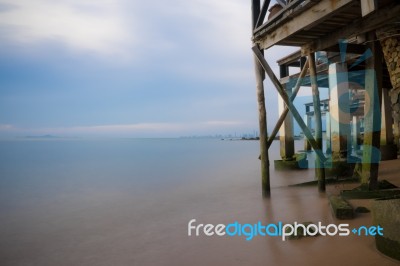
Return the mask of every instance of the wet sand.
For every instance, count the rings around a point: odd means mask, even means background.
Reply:
[[[17,209],[7,210],[1,222],[0,233],[0,265],[204,265],[396,265],[400,263],[383,255],[376,250],[373,237],[362,237],[351,235],[347,237],[310,237],[282,242],[279,237],[256,237],[248,242],[242,237],[192,237],[187,236],[187,224],[192,219],[196,219],[198,223],[230,223],[237,221],[244,223],[298,222],[349,223],[351,227],[372,224],[371,213],[360,214],[353,220],[340,221],[333,218],[326,195],[338,193],[340,189],[355,187],[355,185],[328,186],[327,194],[319,194],[316,187],[287,187],[286,185],[314,179],[314,169],[288,172],[274,172],[271,182],[272,186],[272,194],[270,199],[263,199],[260,194],[260,186],[258,160],[253,160],[247,164],[231,163],[231,167],[224,165],[217,169],[212,169],[214,174],[201,181],[185,183],[165,191],[155,190],[132,194],[127,190],[110,188],[106,190],[86,190],[85,193],[60,195],[52,201],[26,203]],[[400,160],[382,162],[380,169],[380,177],[400,186],[400,181],[397,176]],[[371,200],[356,200],[350,202],[355,206],[369,207]]]

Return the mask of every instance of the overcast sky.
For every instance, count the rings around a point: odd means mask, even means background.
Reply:
[[[258,118],[251,46],[251,0],[174,0],[166,1],[110,0],[0,0],[0,136],[19,136],[51,134],[61,136],[84,136],[99,135],[129,137],[175,137],[185,135],[248,133],[258,129]],[[270,129],[277,117],[277,97],[272,86],[266,80],[266,94]],[[268,60],[277,71],[276,60],[295,50],[289,47],[276,47],[267,53]]]

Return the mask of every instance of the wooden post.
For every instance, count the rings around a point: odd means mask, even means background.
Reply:
[[[259,11],[259,15],[257,19],[256,20],[255,25],[253,25],[253,29],[255,29],[261,25],[265,17],[268,10],[269,4],[270,4],[270,0],[264,0],[261,10]]]
[[[259,134],[260,152],[261,168],[262,190],[262,196],[266,197],[270,196],[270,180],[269,163],[269,159],[267,143],[268,138],[267,129],[267,117],[265,105],[264,88],[263,82],[265,75],[262,67],[255,56],[254,58],[256,82],[257,98],[258,102],[259,122]],[[260,11],[260,0],[252,0],[252,24],[253,30],[256,25],[259,17]]]
[[[276,136],[276,135],[285,119],[287,114],[288,114],[289,110],[287,106],[285,106],[285,108],[281,114],[277,122],[275,127],[272,132],[269,138],[267,143],[268,147],[269,148],[273,141]],[[290,101],[293,102],[299,90],[304,77],[306,75],[308,68],[308,59],[304,64],[304,65],[300,74],[298,78],[292,94],[290,97]]]
[[[382,94],[381,105],[382,109],[381,114],[382,112],[381,121],[381,145],[393,145],[394,141],[393,129],[393,125],[392,110],[389,96],[388,89],[384,88],[382,90]]]
[[[321,150],[318,149],[318,146],[311,132],[304,122],[296,108],[290,100],[284,89],[277,78],[269,65],[262,54],[258,46],[254,45],[252,49],[257,59],[269,77],[275,88],[282,98],[293,115],[294,118],[300,127],[317,154],[321,159],[324,163],[326,161],[326,157],[324,155]]]
[[[365,73],[365,96],[366,100],[364,114],[365,112],[364,135],[362,166],[362,172],[361,183],[366,186],[370,190],[374,190],[378,188],[377,186],[380,154],[380,142],[381,120],[381,107],[382,85],[382,51],[378,42],[375,41],[375,36],[374,32],[369,32],[367,36],[368,41],[367,46],[372,51],[373,57],[371,57],[366,60]]]
[[[310,78],[312,90],[313,100],[314,111],[315,123],[315,136],[318,147],[321,152],[322,150],[322,127],[321,108],[318,85],[317,82],[317,77],[315,61],[315,53],[308,53],[309,60]],[[318,188],[320,192],[325,192],[325,170],[324,163],[319,156],[316,159],[316,173],[318,180]]]
[[[259,136],[261,160],[261,167],[262,189],[262,193],[264,197],[269,196],[270,194],[270,183],[269,160],[267,141],[268,137],[267,132],[267,116],[265,106],[264,88],[263,83],[263,78],[264,72],[261,66],[258,61],[254,59],[256,79],[257,98],[258,102],[259,122]]]

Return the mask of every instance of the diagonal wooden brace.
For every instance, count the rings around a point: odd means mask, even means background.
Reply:
[[[253,51],[260,64],[263,68],[269,77],[288,108],[292,113],[294,118],[297,122],[302,130],[308,141],[314,150],[321,161],[324,162],[327,160],[313,136],[311,132],[304,122],[293,103],[290,101],[288,96],[284,89],[275,75],[256,44],[252,48]]]
[[[261,26],[262,23],[265,17],[268,10],[269,4],[270,4],[270,0],[264,0],[262,7],[260,11],[260,13],[258,17],[257,21],[253,30],[254,30],[260,26]]]
[[[289,111],[288,107],[286,105],[278,120],[275,127],[274,128],[268,139],[267,144],[267,148],[269,149],[278,132],[284,121]],[[299,91],[301,84],[302,80],[306,74],[307,71],[309,67],[309,63],[308,59],[307,59],[301,72],[298,78],[292,94],[290,97],[290,101],[293,102]]]

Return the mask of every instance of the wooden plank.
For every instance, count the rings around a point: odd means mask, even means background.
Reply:
[[[337,13],[340,9],[355,1],[353,0],[337,0],[334,5],[329,1],[322,1],[317,4],[311,8],[306,10],[302,14],[295,18],[282,25],[277,29],[267,33],[263,34],[261,40],[255,40],[259,44],[261,49],[266,49],[272,46],[278,42],[299,31],[306,27],[312,27],[313,25],[317,25]]]
[[[256,28],[257,22],[258,17],[259,19],[260,11],[260,0],[252,0],[252,29]]]
[[[285,7],[287,4],[285,1],[281,0],[277,0],[275,1],[283,7]]]
[[[262,7],[256,22],[255,26],[253,26],[253,30],[258,27],[262,24],[264,20],[269,7],[270,1],[271,0],[264,0]]]
[[[292,18],[308,8],[309,8],[314,5],[321,0],[304,0],[306,1],[298,0],[294,0],[296,1],[291,1],[287,6],[276,14],[270,19],[265,23],[257,28],[253,31],[253,36],[257,37],[258,36],[262,35],[266,30],[268,31],[279,26],[279,24],[292,19]]]
[[[309,52],[322,51],[338,43],[338,40],[346,38],[347,39],[370,31],[378,28],[399,18],[400,10],[400,4],[393,4],[380,9],[379,9],[371,15],[364,18],[361,18],[346,26],[334,32],[331,32],[325,36],[314,42],[302,46],[302,54],[306,55]]]
[[[322,152],[318,148],[318,146],[309,128],[305,124],[302,118],[296,108],[290,100],[284,89],[275,75],[267,62],[261,52],[257,45],[253,45],[252,49],[262,67],[270,78],[273,84],[280,95],[286,104],[288,108],[292,113],[294,118],[297,122],[309,142],[316,152],[317,156],[324,162],[326,161],[326,158]]]
[[[301,56],[301,51],[299,50],[297,51],[292,53],[287,56],[286,56],[282,58],[277,61],[278,65],[286,65],[297,61],[300,60]]]
[[[365,47],[364,45],[348,43],[346,47],[346,53],[349,54],[356,54],[360,55],[364,53],[365,51]],[[327,47],[324,51],[333,52],[340,52],[340,48],[339,44],[335,43],[335,45],[331,47]]]
[[[362,15],[363,17],[371,13],[377,9],[377,4],[376,0],[362,0],[361,3],[361,9]]]

